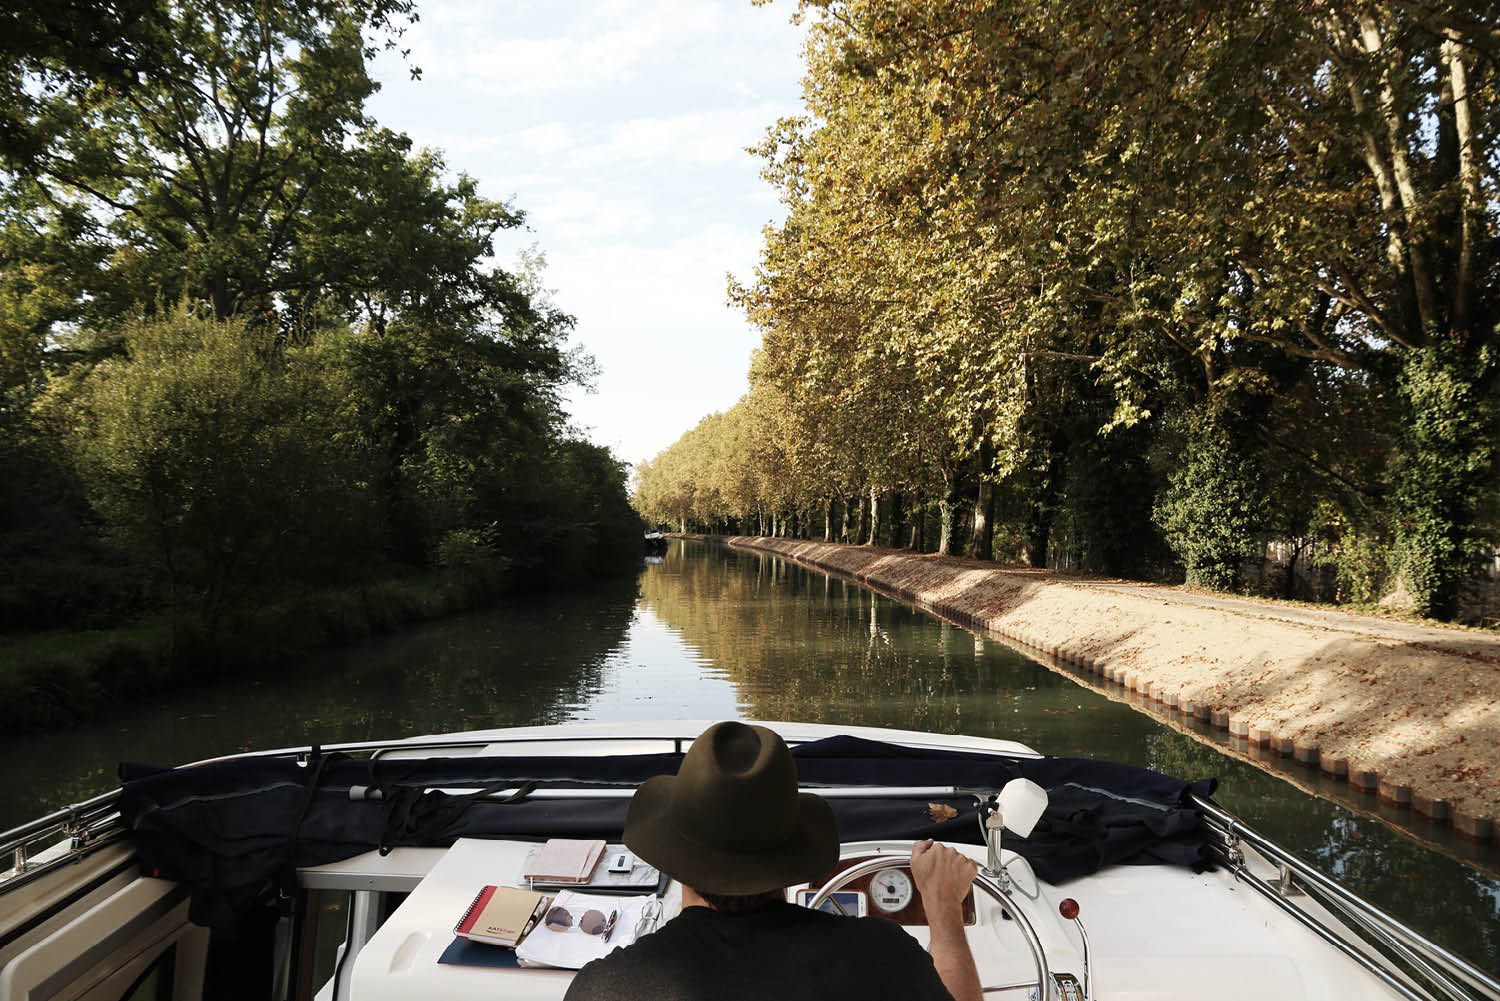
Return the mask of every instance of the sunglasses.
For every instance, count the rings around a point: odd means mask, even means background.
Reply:
[[[591,909],[584,912],[576,921],[578,930],[589,935],[600,935],[605,943],[610,939],[618,912],[613,910],[607,917],[598,909]],[[561,932],[573,927],[575,923],[574,917],[565,907],[555,906],[546,912],[543,922],[548,929]]]
[[[643,907],[635,928],[635,936],[639,938],[655,930],[657,924],[663,912],[663,901],[658,897],[651,897]]]

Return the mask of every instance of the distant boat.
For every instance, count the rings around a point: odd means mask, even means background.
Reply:
[[[668,538],[662,532],[649,532],[644,535],[643,542],[644,554],[662,556],[667,552]]]

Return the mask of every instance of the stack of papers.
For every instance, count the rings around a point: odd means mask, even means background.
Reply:
[[[515,955],[522,965],[537,965],[575,969],[616,949],[636,941],[638,931],[643,934],[655,929],[655,919],[661,912],[659,899],[653,896],[626,897],[588,894],[565,890],[558,893],[544,917],[516,948]],[[551,917],[559,907],[566,913],[569,923],[565,925]],[[608,933],[608,942],[604,933],[590,934],[587,929],[597,929],[601,920]]]

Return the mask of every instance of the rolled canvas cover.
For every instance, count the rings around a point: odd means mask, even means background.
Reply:
[[[193,888],[192,921],[227,930],[270,886],[297,867],[328,863],[381,847],[447,845],[460,836],[544,841],[550,837],[620,839],[628,803],[627,799],[498,800],[445,795],[431,788],[633,787],[652,775],[675,773],[681,754],[612,756],[466,757],[373,761],[324,756],[305,766],[287,759],[237,759],[177,770],[122,764],[121,813],[132,832],[143,872],[181,881]],[[1116,863],[1206,866],[1206,848],[1189,794],[1210,795],[1215,779],[1191,783],[1130,766],[1072,758],[1015,758],[967,752],[915,749],[854,737],[834,737],[793,747],[802,786],[952,786],[998,790],[1012,777],[1026,777],[1049,791],[1049,804],[1028,839],[1007,839],[1006,846],[1027,858],[1040,878],[1056,884]],[[935,820],[927,801],[879,798],[830,799],[843,841],[933,839],[980,844],[980,830],[972,798],[941,799],[957,813],[949,820]],[[350,800],[353,786],[380,790],[381,799]]]

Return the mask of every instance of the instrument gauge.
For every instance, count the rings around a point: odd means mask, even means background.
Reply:
[[[915,892],[911,878],[904,870],[897,868],[881,870],[872,877],[870,884],[870,899],[878,910],[888,914],[899,912],[911,904]]]

